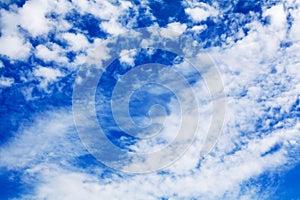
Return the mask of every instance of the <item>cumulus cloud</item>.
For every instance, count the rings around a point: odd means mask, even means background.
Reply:
[[[36,53],[36,57],[41,59],[44,61],[49,62],[54,61],[60,63],[67,63],[67,59],[64,54],[65,51],[58,45],[54,43],[48,43],[47,46],[46,46],[42,44],[38,45],[35,49]]]
[[[1,42],[0,50],[0,54],[7,56],[12,59],[18,59],[23,60],[27,58],[30,54],[31,49],[32,47],[30,43],[28,42],[21,36],[15,35],[17,36],[8,36],[4,35],[0,37],[0,44]]]
[[[70,45],[71,50],[76,51],[82,50],[88,47],[89,47],[89,43],[87,39],[84,35],[80,34],[66,33],[64,33],[62,37],[66,40],[67,40],[69,45]]]
[[[162,30],[161,34],[165,37],[172,38],[178,38],[181,34],[185,32],[187,28],[187,25],[186,24],[182,24],[178,22],[174,22],[169,24],[168,23],[167,28],[165,32],[165,30]],[[167,31],[167,30],[171,30],[169,31]]]
[[[120,54],[120,60],[122,63],[126,63],[128,65],[133,66],[134,64],[134,58],[136,54],[136,51],[132,50],[133,51],[127,50],[122,50]]]
[[[193,5],[196,7],[191,8],[189,7],[185,9],[185,11],[195,22],[199,22],[204,21],[209,17],[213,17],[217,15],[218,13],[218,11],[214,8],[207,4],[203,3],[198,3]]]
[[[19,11],[20,25],[30,32],[33,36],[37,36],[43,34],[48,33],[51,28],[51,23],[49,19],[46,19],[46,15],[49,10],[48,9],[48,1],[43,1],[43,3],[37,0],[30,0],[32,1],[27,1],[24,5]]]
[[[46,90],[48,85],[48,84],[52,83],[58,79],[58,78],[63,76],[64,75],[59,69],[55,69],[47,67],[38,66],[34,71],[34,75],[37,77],[42,77],[43,79],[41,81],[40,87]]]

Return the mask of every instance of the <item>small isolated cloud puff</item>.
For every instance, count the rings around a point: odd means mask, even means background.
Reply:
[[[14,82],[14,78],[2,77],[0,77],[0,88],[3,87],[8,87],[12,86]]]
[[[185,10],[186,14],[188,14],[195,22],[199,22],[204,21],[209,17],[212,17],[217,16],[218,12],[215,8],[212,7],[207,4],[203,3],[199,3],[201,4],[197,4],[196,7],[192,8],[186,8]]]

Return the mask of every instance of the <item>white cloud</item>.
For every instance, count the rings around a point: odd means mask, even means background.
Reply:
[[[87,39],[83,34],[65,33],[61,36],[66,40],[67,40],[68,44],[69,44],[71,49],[70,50],[74,51],[78,51],[83,50],[89,47],[90,45]]]
[[[67,11],[60,8],[61,7],[57,8],[57,4],[63,5],[67,5],[64,0],[50,1],[43,1],[42,3],[38,0],[25,1],[27,2],[23,6],[19,8],[15,7],[11,7],[9,11],[2,9],[0,17],[1,23],[1,31],[2,35],[0,39],[1,44],[0,49],[0,54],[6,55],[12,59],[18,59],[22,60],[27,59],[33,46],[27,41],[26,41],[24,33],[20,31],[20,27],[26,29],[33,37],[38,36],[46,34],[55,26],[52,25],[57,22],[56,27],[61,30],[65,30],[68,26],[65,20],[58,18],[56,22],[50,20],[45,16],[52,10],[59,11],[62,16]]]
[[[1,16],[1,31],[3,35],[14,35],[19,32],[17,30],[18,21],[18,17],[17,13],[13,11],[11,12],[7,11],[3,9],[0,10]]]
[[[0,59],[0,68],[4,68],[5,67],[2,61]]]
[[[37,0],[26,1],[22,7],[18,8],[16,6],[12,7],[9,11],[2,9],[1,12],[1,17],[2,33],[9,35],[16,35],[19,31],[18,25],[25,29],[33,36],[39,36],[48,33],[51,29],[56,28],[64,29],[66,26],[66,21],[58,17],[55,22],[45,16],[51,12],[59,13],[58,14],[63,16],[68,10],[72,8],[70,2],[63,0],[57,0],[51,1],[47,0],[43,1]]]
[[[54,81],[59,77],[63,76],[63,73],[57,69],[50,68],[44,67],[39,66],[36,70],[35,68],[34,75],[37,76],[43,77],[47,80],[50,81]]]
[[[173,38],[177,38],[183,33],[186,31],[187,26],[186,24],[182,24],[178,22],[174,22],[169,24],[168,24],[166,29],[163,29],[161,32],[161,33],[164,37]]]
[[[115,36],[126,32],[126,30],[120,23],[115,20],[117,19],[112,19],[108,21],[106,21],[101,23],[100,27],[105,31],[110,34],[114,35]]]
[[[36,53],[36,57],[48,62],[54,61],[56,62],[67,63],[68,61],[64,54],[65,54],[65,50],[63,49],[58,45],[54,43],[47,43],[46,46],[41,44],[36,47],[35,49]]]
[[[37,77],[42,77],[43,79],[41,80],[40,87],[46,90],[47,90],[47,88],[48,84],[53,82],[57,80],[58,78],[63,76],[64,74],[58,69],[57,69],[46,67],[38,66],[34,71],[34,75]]]
[[[202,25],[200,26],[193,26],[191,29],[191,30],[196,32],[200,32],[208,28],[207,27],[206,25]]]
[[[263,14],[264,17],[269,16],[271,21],[270,21],[273,28],[278,30],[278,31],[286,28],[286,15],[284,10],[284,6],[282,4],[278,4],[266,10]],[[276,32],[277,34],[279,33],[277,32]]]
[[[3,77],[4,76],[0,77],[0,87],[8,87],[12,86],[13,82],[14,84],[14,79],[13,78]]]
[[[122,198],[155,199],[162,197],[186,198],[199,197],[207,199],[216,199],[224,198],[224,194],[231,199],[239,199],[242,197],[261,198],[261,194],[253,192],[257,189],[255,186],[248,186],[249,188],[241,190],[240,187],[243,182],[260,174],[265,171],[284,166],[287,161],[286,156],[287,146],[274,153],[261,158],[261,153],[265,152],[277,142],[288,142],[294,138],[298,138],[297,133],[299,129],[299,123],[298,127],[294,129],[277,132],[261,140],[257,139],[250,142],[248,146],[233,154],[221,158],[219,154],[224,155],[223,152],[215,151],[215,156],[210,156],[202,162],[200,170],[188,170],[183,166],[192,167],[189,165],[195,165],[197,159],[196,154],[200,152],[195,148],[190,149],[180,161],[167,170],[168,174],[155,174],[157,173],[130,176],[126,175],[118,176],[113,175],[106,178],[98,178],[101,173],[93,175],[85,171],[65,169],[55,164],[48,163],[35,165],[26,170],[27,175],[36,176],[42,181],[37,186],[35,195],[27,198],[68,199],[92,199],[105,198],[118,199]],[[22,163],[22,158],[31,155],[30,154],[20,154],[21,160],[18,164]],[[56,144],[59,142],[65,142],[56,140]],[[7,155],[11,155],[10,150]],[[58,160],[53,162],[59,162]]]
[[[182,24],[178,22],[175,22],[171,23],[167,25],[167,29],[171,29],[169,30],[177,32],[180,34],[181,34],[186,31],[187,26],[186,24]]]
[[[290,36],[292,40],[296,38],[299,39],[300,35],[299,23],[296,23],[300,21],[300,16],[299,9],[296,7],[300,5],[300,1],[298,0],[298,1],[294,2],[296,1],[292,1],[287,5],[290,7],[289,11],[291,15],[292,19],[293,17],[294,23],[292,25],[290,32]]]
[[[168,170],[175,173],[174,180],[165,181],[164,178],[168,179],[168,175],[164,176],[150,175],[138,181],[142,182],[159,179],[156,183],[161,183],[165,186],[154,189],[153,196],[158,197],[158,194],[166,194],[167,197],[177,192],[183,197],[200,196],[217,197],[221,198],[223,194],[231,193],[239,195],[241,185],[246,181],[253,177],[259,176],[266,171],[277,169],[283,166],[288,162],[290,150],[288,145],[284,145],[280,150],[272,154],[265,156],[260,156],[277,143],[284,141],[284,143],[290,143],[290,141],[299,141],[297,134],[299,129],[298,125],[294,126],[290,124],[278,131],[273,131],[268,121],[263,118],[266,113],[265,108],[267,107],[271,108],[279,106],[284,110],[288,112],[289,107],[294,103],[297,98],[297,89],[299,89],[299,79],[295,71],[286,72],[283,68],[282,63],[289,64],[291,69],[297,66],[297,59],[295,55],[299,52],[289,49],[293,53],[287,53],[280,50],[280,42],[285,39],[286,27],[286,20],[280,21],[271,19],[271,24],[266,26],[255,20],[247,25],[250,30],[247,36],[239,33],[240,41],[231,43],[225,49],[217,47],[211,50],[212,55],[216,58],[223,76],[228,97],[228,111],[227,115],[228,119],[223,136],[218,144],[213,156],[209,156],[203,163],[199,171],[193,169],[195,161],[190,161],[198,158],[195,153],[191,156],[184,163],[179,162],[180,168],[176,164]],[[263,125],[272,133],[265,133],[259,130],[255,126],[256,120],[262,120]],[[260,194],[255,194],[255,189],[250,188],[251,194],[243,194],[245,197]],[[278,70],[273,76],[271,73],[271,67],[275,65]],[[164,185],[170,182],[174,183],[174,188],[169,188]],[[144,193],[148,193],[147,188],[155,188],[155,186],[147,185]],[[236,144],[242,149],[234,150]],[[194,188],[190,185],[199,185],[199,187]],[[287,78],[292,78],[290,82],[286,82]],[[260,98],[264,99],[263,103],[258,101]],[[275,5],[276,10],[282,6]],[[191,175],[183,177],[182,173]],[[181,183],[177,186],[176,180]],[[223,177],[228,178],[224,182]],[[226,154],[233,151],[231,155]],[[283,30],[278,29],[279,25]],[[225,182],[221,185],[217,183]],[[291,120],[295,122],[296,118]],[[278,83],[281,87],[277,87]],[[242,92],[246,93],[242,96]],[[185,163],[189,163],[186,167]]]
[[[51,28],[51,24],[50,20],[46,18],[46,15],[49,10],[49,8],[48,1],[30,0],[32,1],[27,1],[19,11],[20,25],[30,32],[33,36],[37,36],[43,34],[45,34],[49,32]]]
[[[125,63],[131,66],[135,65],[134,64],[134,58],[137,52],[134,50],[122,50],[120,54],[120,59],[121,63]]]
[[[21,125],[18,132],[14,138],[4,145],[0,146],[0,166],[10,169],[22,170],[24,168],[33,168],[37,165],[45,163],[49,163],[51,166],[51,159],[55,159],[53,163],[62,164],[64,160],[74,156],[80,155],[84,149],[79,145],[81,144],[78,140],[76,133],[73,126],[73,120],[72,115],[68,110],[62,109],[54,111],[37,115],[34,122],[31,126],[25,125]]]
[[[77,8],[79,12],[83,13],[90,13],[99,18],[103,20],[103,22],[98,26],[108,33],[113,35],[117,35],[125,32],[126,28],[122,25],[119,19],[122,15],[124,15],[128,12],[129,8],[132,8],[132,3],[129,1],[120,1],[120,4],[116,5],[109,1],[94,1],[80,0],[77,0],[73,1],[73,5]]]
[[[167,170],[171,174],[149,174],[130,176],[124,175],[120,177],[112,177],[100,179],[85,172],[81,173],[56,169],[44,174],[41,170],[41,175],[43,179],[43,183],[37,187],[37,198],[53,198],[55,193],[55,198],[68,199],[84,199],[88,196],[90,200],[100,197],[108,197],[114,199],[119,199],[125,196],[127,198],[151,198],[156,199],[163,196],[168,197],[186,198],[199,197],[209,199],[221,198],[226,194],[232,198],[236,199],[242,196],[250,196],[255,199],[260,197],[260,194],[250,192],[256,189],[255,186],[249,186],[249,193],[241,191],[240,187],[242,183],[250,178],[258,175],[267,170],[271,170],[275,168],[283,166],[287,162],[286,153],[287,149],[283,148],[277,152],[261,158],[261,153],[265,152],[277,142],[282,142],[291,140],[296,137],[299,141],[297,134],[299,127],[292,130],[279,131],[261,140],[254,140],[249,143],[248,147],[244,148],[232,155],[226,156],[221,159],[219,153],[224,153],[216,151],[216,155],[212,157],[210,156],[203,162],[200,170],[187,170],[181,167],[197,163],[191,160],[197,160],[196,155],[190,156],[192,152],[197,152],[197,148],[192,149],[176,164]],[[142,183],[143,187],[139,187]]]
[[[2,37],[1,35],[0,42],[1,46],[0,47],[0,54],[5,55],[12,59],[18,59],[23,60],[27,58],[30,54],[31,48],[32,48],[30,43],[24,40],[24,38],[20,36],[11,36],[3,35]]]
[[[102,173],[101,166],[94,167],[99,169],[99,174],[92,174],[87,170],[80,167],[72,166],[72,159],[85,153],[73,127],[73,121],[71,113],[67,111],[57,110],[47,114],[37,115],[37,119],[32,126],[21,126],[17,136],[4,145],[0,147],[0,166],[24,172],[24,180],[28,176],[36,177],[35,194],[27,199],[97,199],[102,198],[119,199],[123,198],[134,199],[148,199],[164,197],[185,198],[197,197],[208,199],[223,199],[225,194],[229,199],[258,199],[260,194],[256,190],[256,186],[248,186],[246,191],[241,189],[244,182],[265,172],[271,170],[285,169],[285,165],[289,162],[293,153],[290,147],[300,147],[299,122],[295,119],[284,119],[277,124],[284,126],[279,130],[272,131],[269,121],[263,118],[266,113],[265,108],[281,107],[281,113],[271,113],[271,119],[288,111],[296,99],[300,89],[299,57],[300,45],[299,23],[300,17],[298,8],[290,11],[294,19],[291,30],[287,31],[286,11],[280,3],[264,11],[264,16],[270,16],[270,25],[263,25],[257,21],[253,21],[247,25],[250,30],[247,36],[240,35],[240,41],[236,42],[231,41],[225,49],[218,47],[210,50],[211,54],[216,60],[224,81],[227,98],[227,120],[221,137],[213,153],[204,160],[198,170],[200,140],[196,140],[187,153],[175,165],[165,170],[170,174],[160,174],[156,173],[131,176],[127,175],[104,178],[99,178]],[[4,28],[0,40],[0,53],[14,59],[26,59],[30,53],[31,46],[23,37],[15,33],[17,24],[15,20],[18,14],[25,17],[20,23],[35,36],[46,33],[50,30],[51,22],[44,18],[47,3],[38,5],[37,1],[28,1],[20,12],[13,12],[1,11],[1,24]],[[106,1],[74,1],[75,6],[79,7],[81,12],[92,12],[101,18],[111,20],[100,25],[106,31],[114,35],[118,34],[127,29],[116,20],[123,11],[130,7],[131,3],[122,2],[120,6],[115,6]],[[36,55],[46,61],[53,61],[66,62],[63,49],[53,44],[37,46]],[[42,79],[42,87],[46,87],[50,83],[65,75],[60,70],[39,66],[34,71],[34,75]],[[205,4],[199,4],[194,8],[186,8],[186,12],[194,21],[199,22],[217,14],[214,9]],[[84,35],[67,33],[63,35],[73,49],[78,50],[88,48],[88,43]],[[108,47],[97,48],[93,57],[96,64],[100,52],[102,57],[109,58],[109,51]],[[170,29],[181,32],[186,30],[186,26],[176,22],[168,25]],[[266,128],[271,132],[263,133],[256,129],[255,123],[258,119],[262,120],[262,126]],[[265,156],[261,156],[278,143],[282,143],[282,147],[277,151]],[[13,85],[13,79],[1,77],[0,85],[9,86]],[[284,50],[280,49],[280,42],[288,39],[293,44]],[[84,63],[85,56],[81,55],[76,57],[75,63]],[[132,57],[123,57],[123,62],[133,63]],[[97,46],[103,40],[95,39],[93,46]],[[201,31],[204,27],[195,26],[192,30]],[[274,75],[270,73],[272,66],[277,70]],[[32,13],[32,8],[39,9],[36,13]],[[204,128],[208,119],[202,121]],[[234,150],[237,145],[240,150]],[[35,20],[34,16],[40,17]]]
[[[217,15],[218,13],[218,11],[214,8],[208,5],[208,4],[203,3],[199,3],[194,6],[196,7],[191,8],[189,7],[185,9],[185,11],[195,22],[199,22],[204,21],[209,17],[212,17]]]
[[[105,40],[99,39],[95,39],[93,44],[91,48],[87,51],[89,56],[88,55],[88,59],[84,62],[86,62],[91,65],[93,65],[93,64],[98,66],[100,64],[99,61],[101,59],[110,59],[111,57],[110,52],[110,48],[105,45],[106,44]]]
[[[132,3],[129,1],[118,1],[121,3],[118,5],[112,3],[114,2],[108,1],[97,1],[79,0],[75,0],[71,2],[74,4],[72,5],[77,8],[79,12],[84,13],[90,13],[100,18],[101,19],[107,20],[116,19],[131,7],[132,7]],[[98,11],[101,10],[101,12]]]

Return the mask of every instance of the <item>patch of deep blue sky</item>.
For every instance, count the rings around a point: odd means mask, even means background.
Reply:
[[[53,62],[46,62],[37,58],[33,55],[25,62],[16,61],[12,62],[6,57],[1,54],[0,58],[6,67],[0,69],[0,75],[6,77],[13,77],[15,81],[12,87],[0,88],[0,119],[0,145],[6,142],[15,135],[21,124],[28,124],[32,123],[32,116],[37,113],[62,107],[71,107],[72,87],[75,76],[75,72],[68,71],[67,67],[61,66],[57,63]],[[199,34],[193,36],[194,38],[202,43],[204,47],[216,46],[223,44],[220,35],[233,36],[241,27],[246,35],[249,30],[243,26],[252,20],[250,16],[251,11],[256,14],[255,17],[263,23],[267,25],[269,22],[268,18],[262,18],[262,5],[274,5],[277,1],[245,1],[241,0],[234,3],[231,1],[218,1],[220,8],[225,10],[224,14],[216,19],[209,18],[205,21],[197,23],[191,21],[185,13],[184,9],[181,5],[183,1],[175,0],[166,0],[162,3],[158,1],[150,1],[150,12],[157,18],[154,22],[145,12],[147,8],[143,8],[137,0],[132,1],[138,8],[138,15],[132,10],[119,20],[126,26],[130,18],[137,16],[137,27],[147,27],[156,22],[162,27],[166,26],[170,22],[178,22],[185,23],[190,27],[194,25],[207,25],[207,29]],[[74,33],[83,33],[91,43],[96,38],[106,38],[110,36],[99,28],[101,20],[96,17],[89,14],[80,15],[76,10],[72,10],[64,17],[73,27],[68,31]],[[284,121],[291,118],[300,119],[299,97],[288,112],[280,112],[281,107],[266,108],[265,115],[256,120],[256,129],[262,134],[273,131],[276,124],[280,121]],[[20,192],[27,192],[32,189],[26,183],[22,183],[20,178],[22,173],[0,168],[0,198],[5,199],[18,196]],[[65,71],[67,75],[58,82],[53,83],[48,86],[52,93],[47,93],[38,88],[39,80],[33,79],[31,74],[37,65],[48,66],[52,66]],[[300,187],[297,177],[300,175],[298,166],[286,174],[278,177],[277,181],[281,180],[282,182],[276,195],[285,196],[287,199],[300,196],[299,191],[296,189]],[[21,32],[25,35],[28,41],[35,47],[40,44],[44,44],[48,42],[53,42],[63,47],[67,47],[67,43],[57,37],[56,32],[51,32],[47,35],[37,37],[33,37],[23,28],[19,27]],[[120,63],[114,63],[103,76],[102,80],[107,79],[111,80],[107,86],[107,91],[111,91],[115,83],[113,78],[110,73],[121,73],[119,70]],[[96,164],[95,160],[91,157],[84,156],[77,159],[78,163],[73,164],[85,168]],[[0,3],[0,8],[8,10],[10,5],[14,4],[20,7],[24,5],[25,0],[17,0],[4,3]],[[262,184],[267,183],[270,176],[262,175],[244,184]],[[33,87],[32,95],[34,100],[27,101],[22,91],[29,87]],[[71,51],[66,54],[70,62],[73,61],[78,52]],[[275,153],[283,144],[277,144],[264,154]],[[55,20],[60,17],[59,13],[49,13],[47,17]],[[122,132],[115,133],[111,133],[113,141],[117,141]],[[271,119],[271,124],[266,130],[262,124],[267,119]],[[136,65],[141,64],[142,57],[136,57]],[[282,44],[282,48],[292,45],[288,42]],[[290,27],[293,19],[288,15],[288,21]],[[213,1],[201,1],[211,5]],[[24,77],[30,81],[24,81],[20,77]],[[277,127],[278,130],[285,127]],[[155,59],[160,59],[158,55]],[[161,98],[167,100],[168,97]]]
[[[13,170],[9,170],[0,167],[0,189],[1,187],[0,194],[0,198],[4,200],[9,199],[16,198],[20,198],[22,194],[27,193],[28,193],[34,189],[32,185],[31,187],[30,185],[23,182],[22,182],[21,178],[23,174],[21,173],[23,172]]]
[[[102,128],[113,143],[121,147],[124,147],[124,141],[128,145],[132,145],[135,141],[134,137],[130,136],[124,132],[117,126],[112,113],[111,105],[112,93],[118,81],[118,77],[123,75],[134,68],[144,64],[153,63],[163,64],[166,67],[171,67],[176,60],[178,62],[177,55],[171,52],[160,50],[156,50],[153,54],[149,55],[145,49],[142,49],[135,57],[135,61],[134,66],[130,66],[120,63],[119,59],[115,60],[110,66],[109,65],[101,78],[98,85],[96,95],[96,109],[99,122]],[[145,90],[136,91],[130,100],[129,105],[129,110],[131,115],[136,123],[140,123],[136,119],[140,118],[149,119],[148,112],[152,106],[158,104],[163,106],[167,114],[170,114],[170,108],[167,106],[170,102],[172,97],[176,98],[174,94],[161,88],[158,86],[153,86],[161,89],[165,92],[158,94],[151,94]],[[196,76],[191,76],[187,77],[191,84],[195,82],[195,78],[199,79],[200,75]],[[153,69],[152,73],[159,75],[159,70]],[[123,137],[123,141],[119,139]],[[124,138],[128,138],[125,141]]]
[[[9,0],[5,1],[1,1],[0,3],[0,7],[5,9],[8,10],[9,10],[9,6],[14,5],[18,6],[16,7],[21,7],[25,4],[27,0]]]

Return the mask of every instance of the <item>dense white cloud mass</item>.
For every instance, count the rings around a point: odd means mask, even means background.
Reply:
[[[89,43],[86,38],[83,34],[64,33],[62,37],[69,42],[67,43],[69,44],[71,49],[75,51],[79,51],[84,49],[88,47],[89,45]]]
[[[91,167],[84,167],[75,164],[78,157],[89,155],[77,135],[70,107],[35,114],[35,121],[29,124],[24,123],[16,132],[13,138],[0,147],[0,167],[22,172],[22,182],[33,186],[34,190],[19,197],[21,199],[156,199],[166,197],[173,199],[269,199],[274,189],[269,186],[245,184],[249,180],[268,172],[287,169],[294,164],[299,162],[299,158],[294,157],[300,147],[300,130],[299,113],[295,115],[291,114],[292,107],[299,98],[300,84],[300,0],[286,0],[268,7],[263,7],[262,17],[269,20],[265,24],[258,20],[255,15],[244,26],[249,30],[247,34],[240,30],[228,37],[224,35],[222,45],[205,49],[215,61],[222,76],[226,97],[226,116],[222,133],[215,148],[204,160],[200,159],[201,138],[197,138],[185,155],[172,166],[159,172],[137,175],[107,172],[104,166],[98,164]],[[132,17],[126,25],[120,20],[131,11],[137,13],[139,9],[130,1],[100,1],[77,0],[73,1],[61,0],[29,0],[21,7],[11,6],[9,10],[1,9],[0,14],[1,27],[0,46],[0,54],[12,60],[25,60],[32,56],[42,60],[46,65],[35,65],[32,70],[32,77],[24,76],[24,79],[39,80],[39,87],[46,91],[48,86],[59,81],[63,77],[67,75],[63,69],[50,67],[52,62],[75,73],[77,65],[85,64],[86,59],[97,60],[97,55],[92,53],[94,48],[103,43],[103,39],[95,38],[84,32],[69,31],[72,26],[65,18],[69,10],[75,9],[82,14],[92,14],[98,18],[97,27],[110,37],[123,33],[137,24],[137,17]],[[196,25],[189,25],[182,22],[171,22],[166,25],[167,29],[175,31],[178,35],[165,35],[165,37],[176,37],[187,32],[197,34],[209,28],[205,25],[196,24],[210,17],[214,18],[224,11],[220,10],[217,4],[211,5],[191,1],[184,5],[184,11]],[[64,45],[50,41],[35,45],[31,44],[27,34],[34,38],[42,37],[55,31],[55,40],[64,41]],[[130,65],[134,64],[135,52],[124,50],[121,54],[120,62]],[[206,129],[210,115],[207,102],[203,102],[202,112],[204,113],[201,128]],[[0,76],[0,89],[12,86],[15,81],[13,77]],[[98,49],[97,53],[109,57],[109,47]],[[141,7],[146,7],[146,13],[151,10],[147,1],[141,1]],[[33,91],[29,87],[23,91],[30,98]],[[59,16],[55,19],[49,18],[49,12],[55,12]],[[67,58],[68,51],[74,51],[74,60]],[[131,148],[143,148],[145,144],[141,142]],[[169,123],[169,132],[176,128],[176,124]],[[4,63],[0,62],[0,69],[5,68]],[[152,14],[148,13],[151,19],[156,19]],[[153,23],[152,27],[158,27],[157,23]],[[289,16],[293,21],[288,21]],[[76,81],[81,82],[79,77]]]
[[[21,60],[25,59],[29,56],[31,48],[31,45],[21,36],[16,35],[14,36],[11,35],[7,36],[5,35],[0,38],[1,47],[0,45],[0,53],[9,57],[9,58],[16,59],[21,59]]]
[[[217,16],[218,15],[218,11],[212,7],[204,3],[196,3],[192,5],[196,7],[190,8],[186,8],[185,11],[194,21],[199,22],[204,21],[209,17]]]
[[[46,18],[46,14],[48,7],[49,6],[47,0],[42,3],[40,1],[36,0],[34,1],[30,1],[26,2],[24,6],[19,11],[20,25],[30,32],[33,36],[37,36],[39,35],[48,33],[50,30],[50,20]]]
[[[39,45],[35,48],[36,50],[36,57],[41,59],[44,61],[49,62],[54,61],[63,63],[67,63],[68,61],[64,54],[64,50],[58,45],[54,43],[48,43],[47,46],[43,45]]]

